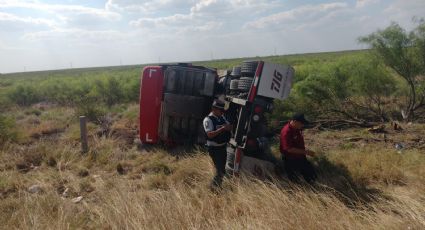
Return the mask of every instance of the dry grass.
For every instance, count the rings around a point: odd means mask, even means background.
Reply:
[[[407,192],[398,193],[389,200],[382,199],[370,204],[358,204],[355,208],[349,207],[342,202],[331,192],[317,191],[307,188],[292,186],[283,187],[270,183],[245,179],[227,181],[222,193],[216,194],[209,191],[205,183],[209,178],[209,174],[200,175],[200,181],[189,184],[169,181],[166,188],[144,187],[143,184],[153,182],[148,177],[147,181],[129,181],[122,178],[104,176],[91,179],[90,183],[97,189],[89,195],[81,191],[77,195],[84,194],[83,202],[75,205],[67,198],[61,198],[56,192],[46,187],[47,193],[36,195],[23,192],[15,197],[10,197],[2,201],[1,208],[4,226],[25,229],[101,228],[114,229],[224,229],[357,229],[374,229],[379,228],[400,229],[405,228],[418,229],[423,228],[425,221],[423,200],[424,196],[420,194],[413,196]],[[209,159],[204,155],[193,159],[207,167]],[[197,170],[203,171],[199,164]]]
[[[227,179],[221,192],[211,192],[208,185],[213,174],[210,158],[201,150],[195,149],[183,156],[177,157],[155,148],[141,151],[120,138],[91,136],[89,153],[81,156],[79,143],[75,140],[75,122],[63,132],[52,138],[41,138],[30,144],[6,144],[0,148],[0,220],[2,229],[423,229],[425,225],[425,154],[423,150],[412,145],[399,154],[394,148],[392,143],[378,142],[344,144],[344,137],[367,134],[363,130],[333,131],[306,134],[309,138],[308,143],[322,154],[313,160],[319,172],[319,183],[313,187],[288,183],[285,178],[263,181],[244,177]],[[423,130],[414,125],[411,132],[389,135],[395,141],[407,142],[412,136],[423,135]],[[34,184],[41,186],[41,193],[30,193],[27,189]],[[71,199],[83,195],[83,201],[74,204]],[[17,170],[20,164],[25,165],[25,170]]]

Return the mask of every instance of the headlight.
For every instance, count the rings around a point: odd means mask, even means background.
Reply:
[[[260,120],[260,116],[258,114],[254,114],[256,115],[252,115],[254,116],[252,117],[253,121],[258,122]]]

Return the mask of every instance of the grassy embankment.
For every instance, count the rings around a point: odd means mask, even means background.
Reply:
[[[319,182],[315,187],[291,185],[284,177],[271,181],[261,181],[245,178],[227,180],[221,193],[213,193],[207,188],[213,172],[209,157],[201,150],[194,149],[179,157],[173,156],[161,149],[140,150],[126,138],[131,135],[137,123],[137,106],[133,105],[114,114],[110,137],[97,137],[95,124],[90,124],[90,153],[81,156],[78,138],[78,124],[72,109],[60,107],[47,108],[34,114],[34,109],[21,109],[8,112],[17,115],[20,143],[8,143],[0,149],[0,219],[3,228],[38,229],[88,228],[135,229],[145,228],[178,229],[196,228],[277,229],[287,228],[304,229],[373,229],[378,228],[401,229],[422,229],[425,225],[425,182],[424,125],[406,125],[402,132],[391,132],[384,137],[380,134],[371,134],[361,129],[342,131],[307,131],[307,144],[320,153],[314,160],[320,176]],[[402,141],[407,147],[399,154],[393,146]],[[27,190],[33,185],[40,185],[40,193],[31,193]],[[82,202],[73,203],[72,199],[83,195]]]

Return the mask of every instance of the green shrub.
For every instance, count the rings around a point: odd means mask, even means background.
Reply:
[[[31,115],[40,116],[42,113],[43,112],[38,109],[33,108],[31,109],[30,109],[26,111],[25,110],[25,115]]]
[[[139,95],[140,81],[139,77],[133,77],[125,81],[123,81],[122,87],[122,91],[125,97],[128,102],[138,102],[139,98]]]
[[[88,120],[93,122],[96,123],[100,123],[102,119],[106,114],[106,110],[104,106],[100,103],[98,98],[94,97],[86,96],[88,97],[81,97],[77,103],[76,106],[76,114],[79,116],[86,116]]]
[[[12,103],[7,97],[0,95],[0,112],[4,111],[4,110],[12,105]]]
[[[7,117],[3,115],[0,115],[0,145],[1,145],[8,141],[13,141],[17,139],[17,133],[15,129],[15,122],[13,118]]]
[[[120,81],[113,77],[110,77],[105,80],[96,80],[95,83],[95,89],[97,94],[96,96],[102,99],[103,102],[110,107],[115,104],[125,101],[124,94],[121,85]]]
[[[282,102],[275,102],[275,110],[272,117],[281,120],[287,118],[294,112],[304,112],[311,118],[363,120],[373,121],[380,120],[386,121],[391,119],[390,114],[394,114],[393,111],[397,109],[391,99],[395,96],[396,89],[398,85],[394,78],[379,61],[368,55],[362,55],[357,57],[353,57],[343,58],[331,64],[323,65],[323,63],[307,65],[300,69],[300,72],[296,72],[295,82],[289,98]]]
[[[40,91],[38,91],[36,87],[32,85],[19,85],[12,90],[13,91],[8,92],[7,97],[13,102],[19,105],[26,106],[30,105],[34,103],[40,102],[41,98]]]
[[[104,104],[110,107],[117,104],[128,102],[137,102],[139,93],[139,79],[140,67],[134,67],[132,68],[106,68],[98,69],[51,71],[28,73],[12,74],[8,75],[8,78],[0,79],[0,108],[13,105],[13,104],[27,106],[42,101],[46,101],[56,103],[60,105],[71,106],[77,105],[81,100],[82,97],[95,97],[98,103]]]

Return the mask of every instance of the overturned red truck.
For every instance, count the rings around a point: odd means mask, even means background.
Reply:
[[[288,66],[260,61],[243,61],[240,66],[234,66],[232,72],[228,71],[224,76],[219,76],[216,69],[184,63],[148,66],[143,69],[141,77],[140,96],[140,125],[139,136],[142,143],[153,144],[164,143],[168,145],[181,144],[201,144],[206,141],[202,123],[203,118],[209,113],[213,100],[218,99],[225,101],[227,110],[225,116],[234,126],[229,144],[227,148],[228,156],[226,168],[229,172],[237,174],[240,170],[258,173],[264,172],[274,167],[272,158],[269,149],[267,122],[265,114],[273,111],[273,99],[283,100],[288,97],[292,84],[294,69]]]

